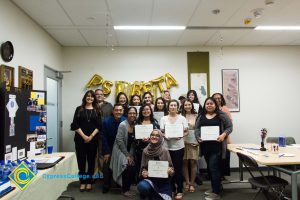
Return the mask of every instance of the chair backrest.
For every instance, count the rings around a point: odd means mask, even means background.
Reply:
[[[266,142],[269,143],[277,143],[278,145],[279,141],[279,137],[267,137]],[[296,144],[296,142],[294,138],[292,137],[285,137],[286,145]]]
[[[237,154],[242,163],[247,167],[252,167],[257,168],[258,166],[257,162],[251,157],[243,154],[239,152],[237,152]]]

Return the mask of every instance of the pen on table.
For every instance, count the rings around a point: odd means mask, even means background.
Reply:
[[[284,156],[286,154],[281,154],[280,153],[279,158]]]

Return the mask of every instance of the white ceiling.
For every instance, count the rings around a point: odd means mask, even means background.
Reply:
[[[113,30],[113,25],[179,25],[196,27],[200,26],[243,27],[262,25],[300,25],[300,0],[274,0],[275,4],[271,6],[264,5],[265,0],[10,0],[26,13],[63,46],[202,46],[275,45],[300,45],[300,31],[293,32],[287,31],[260,31],[249,29],[241,29],[233,30],[223,29],[219,30],[205,29],[170,31],[135,31]],[[254,18],[252,10],[257,8],[264,8],[261,18]],[[251,24],[245,26],[244,21],[245,18],[252,18]],[[213,9],[220,9],[220,13],[217,15],[212,14]]]

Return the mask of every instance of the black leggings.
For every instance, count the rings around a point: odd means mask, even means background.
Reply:
[[[173,150],[169,150],[169,151],[173,165],[175,173],[171,179],[172,191],[176,193],[176,188],[175,183],[177,186],[177,193],[183,193],[183,178],[182,174],[183,168],[183,164],[184,148],[181,148],[183,149],[172,151]]]

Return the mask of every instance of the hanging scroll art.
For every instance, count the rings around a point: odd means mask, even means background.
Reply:
[[[119,92],[123,92],[127,94],[127,96],[131,96],[135,94],[140,95],[141,95],[146,92],[151,92],[155,99],[158,91],[161,93],[165,90],[178,85],[177,81],[174,78],[171,74],[167,73],[166,74],[150,81],[144,82],[146,81],[136,81],[129,83],[131,82],[121,81],[115,81],[115,95],[116,97]],[[87,89],[98,88],[101,86],[104,91],[104,95],[108,96],[111,92],[111,87],[112,89],[113,84],[111,81],[105,80],[99,75],[95,74],[90,80],[87,84],[86,87]]]

